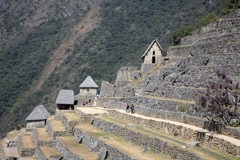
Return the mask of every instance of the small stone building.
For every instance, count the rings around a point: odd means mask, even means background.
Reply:
[[[90,76],[89,76],[80,84],[79,88],[80,86],[80,90],[79,95],[81,97],[85,97],[89,96],[92,97],[96,96],[99,87],[98,86]]]
[[[74,94],[73,90],[66,90],[62,89],[62,91],[61,89],[56,100],[57,108],[61,110],[74,110]]]
[[[27,121],[27,128],[42,128],[46,125],[46,121],[50,116],[49,112],[47,110],[44,106],[45,105],[40,105],[36,107],[35,108],[29,115],[26,119]]]
[[[141,69],[143,72],[144,73],[145,73],[151,70],[153,67],[158,65],[162,63],[164,58],[162,56],[162,48],[157,40],[155,38],[155,41],[154,39],[143,54],[141,58],[142,58],[144,62],[143,63]]]

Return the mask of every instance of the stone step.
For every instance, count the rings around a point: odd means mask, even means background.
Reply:
[[[59,153],[55,147],[38,147],[37,149],[36,147],[35,156],[36,158],[40,160],[55,160],[63,158],[63,156],[60,152]]]
[[[77,125],[75,128],[75,134],[74,134],[79,143],[83,143],[84,144],[90,149],[96,152],[99,152],[98,157],[100,159],[105,159],[107,156],[107,159],[114,159],[118,160],[122,159],[127,160],[138,159],[149,160],[153,159],[155,160],[166,159],[170,159],[170,157],[163,154],[157,154],[150,152],[143,152],[143,150],[142,146],[140,146],[126,140],[126,141],[121,137],[120,136],[116,136],[113,134],[111,134],[88,124],[80,124],[82,125]]]
[[[65,137],[58,137],[56,140],[56,147],[59,152],[63,154],[65,160],[66,159],[76,159],[82,160],[80,159],[91,160],[96,160],[97,158],[97,153],[89,150],[85,145],[77,143],[74,136],[67,136]]]
[[[178,57],[176,56],[183,57],[190,57],[198,55],[203,55],[201,56],[208,55],[215,55],[225,53],[229,54],[230,53],[238,53],[238,52],[240,49],[240,41],[238,40],[234,42],[223,41],[219,41],[211,43],[205,44],[195,45],[191,45],[173,46],[168,48],[168,50],[167,55],[170,57]]]
[[[225,33],[220,33],[212,35],[208,35],[200,36],[198,35],[185,37],[181,39],[181,45],[197,45],[210,43],[218,41],[232,41],[238,39],[239,39],[240,33],[240,25],[239,28],[236,32],[236,29],[235,32]]]
[[[53,115],[52,117],[48,118],[46,126],[48,132],[51,136],[54,139],[59,136],[65,136],[69,135],[69,133],[66,129],[65,125],[59,120],[55,119]]]
[[[29,131],[28,132],[23,130],[22,131],[18,136],[17,145],[18,152],[21,158],[22,157],[32,157],[34,155],[36,147],[34,143],[33,136],[33,132]]]
[[[41,146],[45,146],[52,147],[54,144],[54,142],[50,134],[48,133],[46,128],[35,128],[33,131],[33,136],[35,145],[39,147]]]
[[[103,116],[99,118],[105,120],[94,120],[93,125],[102,128],[102,129],[117,135],[125,136],[128,141],[133,141],[138,142],[139,144],[140,138],[140,133],[147,134],[148,136],[157,137],[170,143],[177,145],[185,145],[189,141],[200,141],[202,145],[200,148],[193,148],[195,149],[190,151],[197,154],[201,152],[203,153],[199,154],[203,156],[206,154],[206,159],[212,158],[217,159],[235,159],[240,153],[239,151],[240,147],[240,140],[232,138],[231,137],[217,134],[213,135],[209,132],[201,128],[173,121],[166,120],[154,118],[150,118],[150,117],[137,114],[128,114],[121,110],[110,112],[112,116]],[[138,134],[134,136],[135,135],[130,136],[130,132],[126,130],[130,130]],[[203,134],[205,135],[199,138],[199,134]],[[211,140],[209,142],[209,137],[213,136]],[[222,154],[222,151],[226,153],[228,154]],[[138,137],[137,141],[136,141],[135,137]],[[214,158],[213,154],[216,156]],[[103,122],[105,121],[109,122]]]

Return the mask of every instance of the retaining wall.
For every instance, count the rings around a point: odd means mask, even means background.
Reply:
[[[188,139],[200,141],[205,145],[210,147],[215,148],[228,154],[230,154],[234,156],[239,156],[240,158],[240,147],[220,138],[216,135],[205,131],[199,131],[188,128],[181,126],[165,122],[161,122],[152,120],[144,119],[125,114],[120,113],[116,111],[112,111],[111,114],[112,114],[128,121],[131,122],[147,127],[160,130],[165,133],[170,134],[174,136],[183,138]],[[121,132],[118,130],[113,129],[113,127],[108,128],[114,131],[112,132]],[[107,127],[102,127],[105,128]]]
[[[58,139],[56,139],[56,147],[59,152],[63,154],[64,158],[64,159],[69,160],[84,160],[83,158],[78,155],[75,154],[70,151],[67,146]]]
[[[169,145],[168,143],[156,138],[150,137],[141,133],[136,132],[132,131],[125,127],[121,127],[110,122],[105,121],[97,118],[98,119],[94,119],[94,121],[93,125],[98,128],[115,135],[117,136],[124,137],[125,141],[129,141],[132,142],[137,145],[142,146],[145,148],[147,147],[150,150],[157,154],[158,154],[162,153],[170,156],[174,159],[191,160],[193,159],[198,160],[203,159],[193,153],[191,153],[184,149],[178,148],[179,147]]]

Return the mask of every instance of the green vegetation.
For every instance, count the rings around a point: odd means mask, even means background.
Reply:
[[[187,36],[192,35],[192,31],[193,31],[204,26],[205,26],[210,23],[215,21],[220,17],[227,14],[232,12],[240,8],[240,0],[226,0],[225,3],[225,5],[221,8],[217,9],[219,10],[214,10],[214,11],[209,13],[206,15],[202,15],[196,22],[191,25],[188,25],[184,26],[178,30],[173,33],[174,45],[179,45],[181,41],[181,38]]]
[[[9,41],[0,42],[0,70],[0,84],[1,88],[0,97],[0,114],[13,113],[16,115],[16,123],[23,121],[26,117],[37,104],[44,103],[49,109],[54,102],[58,91],[63,88],[74,89],[75,93],[79,92],[79,84],[90,74],[99,86],[102,80],[114,81],[117,71],[121,66],[130,65],[140,66],[141,62],[140,58],[142,54],[154,38],[157,38],[166,52],[167,47],[173,43],[171,35],[178,29],[188,25],[195,24],[197,19],[222,7],[224,0],[220,0],[211,4],[206,0],[198,1],[184,0],[178,0],[170,1],[162,0],[157,2],[150,0],[145,1],[139,0],[118,0],[114,1],[108,0],[104,0],[101,4],[101,22],[97,28],[86,36],[84,40],[77,42],[72,54],[65,61],[51,76],[44,84],[44,88],[28,96],[22,94],[36,81],[46,64],[53,51],[58,47],[64,37],[68,35],[71,28],[80,21],[81,15],[77,20],[78,14],[65,18],[59,18],[62,12],[58,1],[51,3],[53,10],[49,16],[50,20],[32,29],[21,28],[21,22],[29,16],[36,15],[35,11],[38,6],[34,4],[42,1],[8,1],[6,9],[0,9],[0,11],[3,22],[0,23],[0,27],[7,29],[10,36]],[[20,6],[32,6],[30,10],[25,10]],[[11,40],[11,36],[16,34],[15,38]],[[69,4],[61,1],[64,5]],[[4,128],[10,127],[6,125]],[[59,6],[54,8],[54,5]]]

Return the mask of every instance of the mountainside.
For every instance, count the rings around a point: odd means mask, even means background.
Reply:
[[[117,1],[104,0],[100,2],[92,0],[64,0],[58,1],[54,0],[50,1],[43,0],[25,1],[14,1],[0,0],[0,66],[1,70],[0,75],[0,84],[1,88],[0,97],[0,107],[1,118],[7,120],[0,124],[2,134],[7,129],[13,128],[14,124],[22,122],[33,108],[40,103],[44,103],[49,109],[53,109],[53,103],[59,90],[63,88],[69,88],[74,89],[78,94],[78,85],[85,79],[87,75],[91,75],[99,85],[102,79],[112,81],[116,74],[116,71],[123,65],[131,64],[136,65],[140,64],[140,57],[152,39],[157,38],[160,42],[165,51],[173,41],[171,37],[172,33],[182,26],[195,23],[198,18],[212,11],[215,11],[224,5],[225,0],[206,0],[194,2],[187,0],[177,1],[168,1],[162,0],[157,2],[151,1],[140,1],[138,0],[126,1],[115,0]]]

